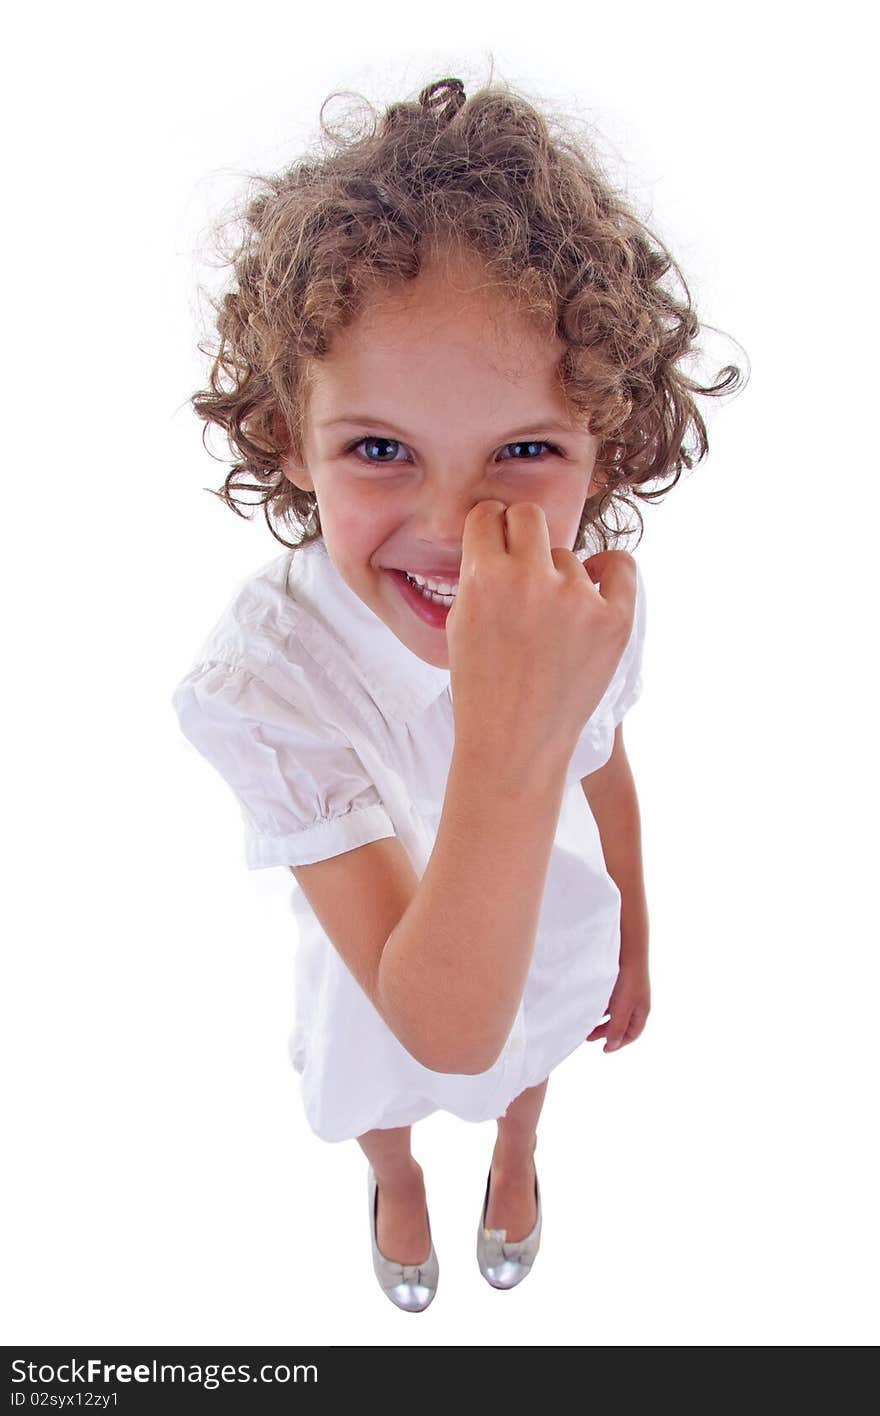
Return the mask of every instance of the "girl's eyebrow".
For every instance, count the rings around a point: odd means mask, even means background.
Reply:
[[[348,413],[317,423],[317,429],[331,428],[339,425],[366,426],[372,425],[385,427],[405,438],[412,436],[386,418],[369,414]],[[578,431],[569,424],[553,418],[544,418],[522,426],[507,435],[508,439],[546,432],[554,432],[572,435]]]

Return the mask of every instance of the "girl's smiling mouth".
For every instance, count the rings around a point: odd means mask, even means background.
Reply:
[[[424,591],[412,580],[407,572],[396,568],[386,568],[385,572],[390,578],[407,604],[420,619],[434,627],[444,628],[449,610],[454,602],[454,594],[443,596],[426,587]],[[456,584],[457,582],[445,581],[441,584]]]

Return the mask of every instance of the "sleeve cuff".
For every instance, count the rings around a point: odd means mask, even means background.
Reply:
[[[258,833],[247,822],[245,830],[245,852],[247,868],[251,870],[277,866],[293,866],[311,864],[383,838],[395,836],[395,830],[387,811],[382,803],[372,803],[331,818],[319,821],[307,828],[287,835],[274,837]]]

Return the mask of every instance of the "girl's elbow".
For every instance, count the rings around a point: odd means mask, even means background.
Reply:
[[[413,1053],[417,1061],[428,1070],[444,1075],[460,1075],[477,1076],[489,1071],[495,1064],[500,1054],[500,1050],[494,1050],[490,1052],[485,1049],[462,1049],[459,1045],[435,1050],[419,1049],[419,1054]]]
[[[437,1026],[438,1019],[433,1015],[427,1026],[423,1017],[417,1021],[410,1015],[405,1020],[386,1006],[382,1011],[386,1022],[399,1042],[414,1060],[429,1071],[442,1075],[465,1075],[476,1076],[488,1071],[494,1066],[503,1048],[482,1037],[466,1039],[460,1033],[450,1035]]]

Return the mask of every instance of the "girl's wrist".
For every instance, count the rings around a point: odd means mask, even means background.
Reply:
[[[635,936],[631,935],[622,935],[620,946],[620,960],[629,964],[642,963],[647,964],[648,956],[648,935],[640,934]]]

